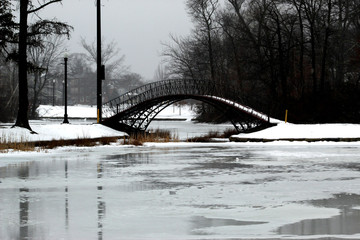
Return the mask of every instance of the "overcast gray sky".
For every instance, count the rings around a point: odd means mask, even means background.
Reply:
[[[122,54],[126,55],[125,64],[130,66],[132,71],[140,74],[146,79],[151,79],[154,75],[156,69],[160,61],[160,54],[162,50],[161,42],[170,42],[169,33],[179,36],[185,36],[190,33],[192,26],[191,21],[186,12],[184,0],[102,0],[102,34],[108,42],[114,40],[117,42]],[[95,0],[63,0],[63,4],[54,4],[48,7],[41,12],[40,16],[56,16],[58,19],[66,22],[74,27],[74,31],[71,36],[71,40],[67,41],[69,53],[82,51],[80,45],[80,37],[85,37],[89,43],[96,39],[96,11]]]

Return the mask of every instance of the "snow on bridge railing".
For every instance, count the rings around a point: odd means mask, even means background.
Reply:
[[[222,102],[226,103],[230,105],[232,105],[237,108],[255,117],[264,121],[269,121],[269,116],[253,109],[249,107],[233,101],[219,97],[215,96],[207,96],[207,97],[215,99]]]

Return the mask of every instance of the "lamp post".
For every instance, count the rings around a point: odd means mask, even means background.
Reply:
[[[64,69],[65,67],[64,72],[64,100],[65,104],[64,102],[65,110],[64,119],[63,123],[65,124],[69,124],[67,110],[67,64],[68,60],[67,55],[65,55],[64,60]]]
[[[53,79],[53,106],[55,106],[55,79]]]
[[[97,123],[100,123],[102,120],[102,79],[101,68],[102,70],[101,63],[101,0],[97,0]]]

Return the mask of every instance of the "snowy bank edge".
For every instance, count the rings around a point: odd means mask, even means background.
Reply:
[[[230,141],[239,142],[260,142],[283,141],[297,141],[316,142],[320,141],[341,142],[355,142],[360,141],[360,124],[298,124],[284,123],[280,123],[275,126],[257,132],[251,133],[245,133],[234,135],[230,137]]]

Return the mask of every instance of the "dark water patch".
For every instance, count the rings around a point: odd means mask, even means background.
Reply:
[[[201,170],[209,170],[214,169],[227,170],[242,169],[246,169],[253,168],[253,165],[249,164],[240,163],[226,160],[224,159],[219,159],[217,160],[208,162],[198,163],[197,163],[190,167],[186,168],[187,171],[191,171],[196,170],[196,171]]]
[[[193,184],[187,183],[174,182],[168,183],[170,182],[152,181],[144,181],[140,182],[133,182],[125,185],[119,186],[116,188],[122,191],[129,192],[138,192],[142,191],[159,190],[169,190],[169,194],[172,195],[176,195],[177,191],[178,190],[184,188],[188,188],[193,186]]]
[[[236,163],[222,162],[212,162],[208,163],[198,164],[202,167],[199,168],[208,169],[230,169],[245,168],[252,168],[253,166],[249,164]]]
[[[300,236],[309,235],[351,235],[360,233],[360,210],[351,209],[344,211],[342,211],[340,215],[329,218],[321,219],[315,219],[303,220],[299,222],[293,224],[289,224],[281,227],[277,230],[277,233],[283,235],[296,235]]]
[[[300,236],[311,235],[351,235],[360,233],[360,210],[352,208],[360,206],[360,195],[352,194],[341,193],[339,194],[335,194],[333,198],[325,199],[320,199],[303,202],[317,207],[334,208],[339,209],[340,213],[339,215],[330,218],[318,219],[311,219],[303,220],[299,222],[283,226],[277,229],[277,233],[283,235],[289,234],[290,235],[296,235]]]
[[[356,162],[351,162],[347,163],[335,164],[331,165],[335,168],[340,169],[349,169],[355,171],[360,171],[360,163]]]
[[[190,221],[193,235],[194,234],[198,234],[203,235],[204,232],[199,229],[201,229],[214,227],[235,226],[257,225],[264,224],[268,223],[269,222],[251,221],[242,221],[231,219],[213,218],[209,218],[201,216],[195,216],[190,219]]]
[[[171,182],[155,181],[151,181],[150,183],[160,189],[172,189],[185,188],[189,188],[193,186],[194,186],[194,184],[185,182]]]
[[[354,208],[352,207],[360,206],[360,195],[355,194],[339,193],[340,194],[336,194],[332,195],[335,197],[328,199],[320,199],[307,201],[306,203],[308,203],[315,206],[320,207],[332,208],[345,209]]]
[[[274,176],[275,177],[270,177],[254,179],[253,181],[242,181],[237,183],[237,184],[242,185],[254,185],[267,183],[279,181],[285,178],[281,177],[278,177]]]
[[[109,167],[118,168],[124,168],[142,164],[150,164],[153,162],[149,155],[150,154],[134,153],[128,153],[126,154],[108,155],[103,162],[105,164]]]
[[[316,181],[350,181],[357,180],[360,178],[356,177],[342,177],[338,178],[330,178],[315,180]]]
[[[190,206],[195,208],[206,209],[234,209],[238,207],[239,206],[235,206],[220,204],[196,204],[194,205],[183,205],[186,206]]]

